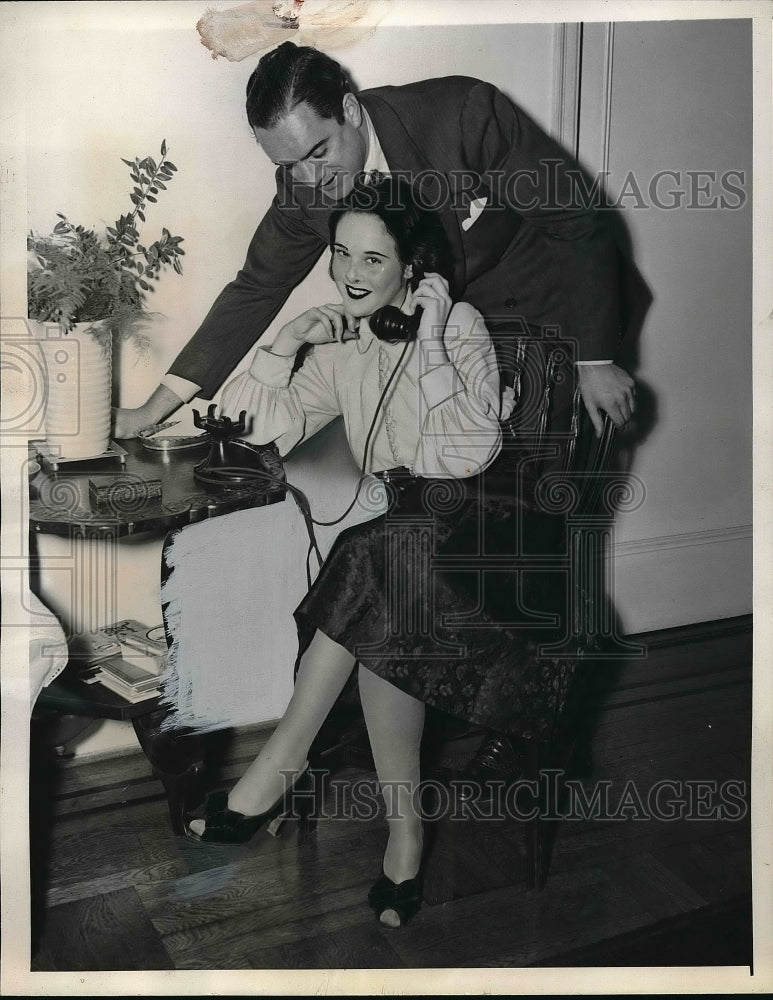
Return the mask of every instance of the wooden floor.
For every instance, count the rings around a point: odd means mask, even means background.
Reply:
[[[541,892],[526,889],[521,849],[511,824],[464,824],[454,830],[456,887],[466,895],[435,906],[425,905],[406,930],[391,931],[378,925],[365,903],[368,888],[379,872],[386,831],[381,820],[324,819],[302,844],[294,823],[275,839],[261,833],[246,847],[198,845],[172,835],[160,791],[142,755],[61,767],[47,871],[35,861],[36,882],[45,892],[45,911],[39,919],[32,971],[359,968],[517,967],[544,965],[747,965],[751,964],[749,824],[745,799],[728,782],[748,788],[751,684],[751,625],[747,619],[648,636],[648,656],[608,670],[611,688],[605,697],[593,744],[593,772],[584,788],[606,781],[614,807],[625,806],[622,818],[566,819],[558,825],[549,880]],[[663,819],[648,814],[647,799],[654,785],[670,780],[662,802],[692,796],[692,818]],[[265,735],[241,734],[228,774],[238,775]],[[715,815],[718,802],[736,814],[723,819]],[[348,771],[345,783],[373,776]]]

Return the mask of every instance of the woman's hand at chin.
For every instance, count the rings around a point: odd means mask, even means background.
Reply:
[[[436,272],[429,272],[422,279],[412,294],[412,299],[415,306],[421,306],[423,310],[418,331],[418,340],[425,340],[442,341],[444,329],[453,304],[450,296],[449,285],[446,279]]]
[[[316,306],[304,312],[281,328],[271,348],[272,354],[295,355],[303,343],[314,344],[324,344],[341,340],[345,325],[343,303]]]

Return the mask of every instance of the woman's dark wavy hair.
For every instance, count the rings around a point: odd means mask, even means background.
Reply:
[[[437,213],[423,208],[418,204],[408,183],[402,179],[388,176],[374,183],[356,183],[352,191],[331,214],[329,220],[330,244],[333,248],[339,222],[347,214],[353,212],[376,215],[380,218],[395,242],[401,265],[413,265],[412,289],[426,272],[436,272],[450,280],[452,275],[452,257],[449,242]]]
[[[263,56],[248,80],[246,91],[246,111],[250,128],[270,129],[290,111],[300,104],[307,103],[321,118],[335,118],[340,125],[344,123],[343,98],[348,91],[354,93],[355,89],[348,75],[338,63],[326,54],[313,48],[300,46],[288,41]]]

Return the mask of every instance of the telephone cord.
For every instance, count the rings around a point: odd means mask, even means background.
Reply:
[[[367,477],[365,470],[372,437],[376,426],[376,422],[390,387],[398,372],[401,368],[408,349],[412,341],[406,341],[401,354],[380,396],[366,437],[360,474],[353,500],[343,513],[333,521],[320,521],[313,519],[313,523],[319,526],[334,526],[342,521],[352,510],[356,503],[363,484]]]
[[[289,490],[304,520],[309,538],[309,546],[306,556],[306,565],[307,585],[311,587],[311,579],[310,560],[312,553],[316,555],[320,568],[324,561],[321,554],[314,530],[314,526],[334,526],[342,521],[354,508],[367,475],[365,469],[372,438],[376,427],[376,422],[390,387],[402,365],[411,341],[407,341],[399,358],[379,398],[366,438],[360,475],[352,502],[339,517],[331,521],[319,521],[312,516],[309,500],[303,491],[289,482],[263,470],[239,466],[224,466],[217,469],[217,473],[249,473],[250,477],[262,478]]]

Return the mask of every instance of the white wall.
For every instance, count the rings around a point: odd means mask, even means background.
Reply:
[[[608,190],[615,199],[627,190],[623,203],[636,259],[655,297],[638,345],[630,345],[645,415],[642,440],[633,442],[631,469],[643,485],[644,503],[634,512],[618,516],[615,600],[626,631],[632,632],[748,613],[752,607],[751,551],[752,349],[752,180],[751,21],[724,21],[637,23],[586,26],[583,58],[585,99],[580,113],[580,153],[589,170],[609,169]],[[692,198],[689,171],[710,171],[706,192]],[[729,171],[744,172],[743,198],[727,189]],[[649,189],[653,178],[666,169],[677,173],[663,178],[654,201]],[[661,208],[671,204],[673,191],[684,191],[679,208]]]

